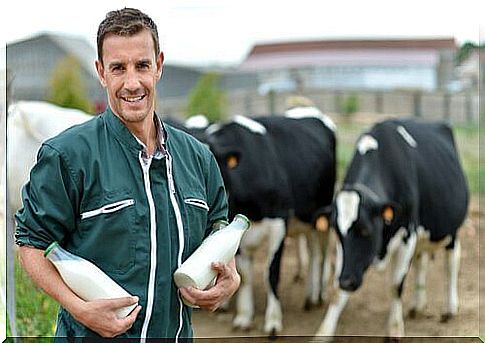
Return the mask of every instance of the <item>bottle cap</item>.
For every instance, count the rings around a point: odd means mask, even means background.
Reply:
[[[248,227],[250,226],[250,221],[245,215],[241,214],[236,214],[235,217],[236,219],[236,217],[241,219],[247,223]]]
[[[59,243],[56,241],[55,241],[51,243],[47,248],[44,253],[44,257],[48,257],[47,256],[55,247],[59,246]]]

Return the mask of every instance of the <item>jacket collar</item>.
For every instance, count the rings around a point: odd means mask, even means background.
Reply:
[[[139,151],[144,149],[143,145],[142,145],[123,123],[113,112],[109,105],[103,115],[107,123],[109,128],[114,132],[115,136],[119,139],[121,143],[125,145],[138,154]],[[165,145],[168,140],[168,136],[167,131],[164,124],[159,118],[159,117],[155,112],[156,120],[162,125],[157,127],[159,133],[163,133],[162,141]]]

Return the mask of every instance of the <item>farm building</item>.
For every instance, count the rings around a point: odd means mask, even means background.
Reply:
[[[453,78],[454,60],[457,48],[454,38],[442,38],[438,39],[377,39],[304,41],[286,42],[255,45],[239,67],[240,71],[259,73],[260,90],[276,89],[289,90],[297,88],[372,89],[388,90],[393,89],[414,89],[433,90],[444,89]]]
[[[11,43],[7,45],[7,67],[12,84],[12,97],[17,100],[44,100],[48,97],[49,83],[52,75],[59,62],[68,56],[74,57],[81,66],[81,76],[86,87],[89,98],[94,103],[98,104],[102,107],[106,104],[105,93],[100,84],[96,72],[94,62],[96,58],[96,50],[85,38],[49,33],[40,33],[31,37]],[[185,97],[195,85],[205,70],[198,68],[180,65],[164,64],[162,79],[157,85],[157,93],[160,98],[169,97]],[[231,89],[245,87],[255,87],[255,79],[244,75],[229,72],[221,77],[221,85],[226,89]]]

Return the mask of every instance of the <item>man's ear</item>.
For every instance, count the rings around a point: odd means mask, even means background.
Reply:
[[[106,88],[106,80],[104,74],[104,67],[101,61],[97,60],[96,59],[95,64],[96,70],[100,81],[103,87]]]
[[[164,55],[161,51],[156,60],[157,72],[157,79],[159,80],[161,77],[163,69]]]

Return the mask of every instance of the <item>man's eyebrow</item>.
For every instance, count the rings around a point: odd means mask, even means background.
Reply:
[[[151,59],[147,58],[148,59],[142,59],[138,61],[137,60],[137,64],[150,64],[152,63]]]
[[[111,62],[108,64],[108,68],[110,69],[114,67],[118,67],[123,65],[122,62],[114,61],[116,62]]]

